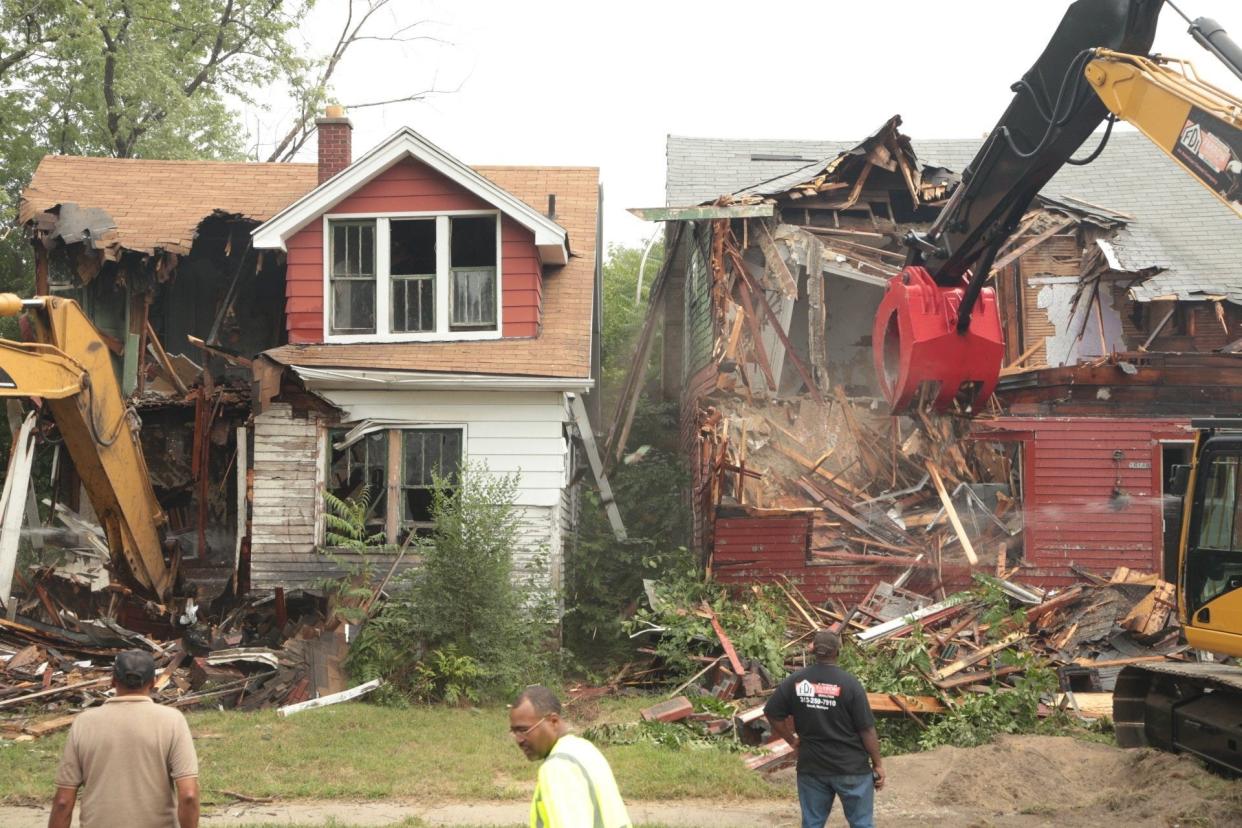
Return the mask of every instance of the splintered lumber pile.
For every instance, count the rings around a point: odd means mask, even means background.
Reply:
[[[971,439],[968,424],[958,419],[920,413],[912,419],[879,413],[870,398],[852,399],[839,388],[824,402],[804,397],[778,400],[743,399],[732,394],[716,394],[699,417],[698,502],[702,513],[774,514],[778,510],[809,511],[813,517],[810,564],[847,567],[867,562],[937,570],[944,563],[960,563],[992,571],[1008,567],[1021,552],[1022,515],[1015,498],[1017,468],[1013,446]]]
[[[788,579],[769,586],[783,606],[785,670],[791,673],[809,664],[808,648],[814,633],[827,628],[839,632],[862,658],[884,658],[917,643],[926,658],[905,660],[907,670],[925,690],[910,696],[867,687],[870,706],[877,715],[902,717],[927,728],[926,718],[949,714],[970,694],[1003,692],[1034,666],[1055,668],[1060,678],[1060,692],[1043,700],[1042,715],[1058,710],[1086,719],[1111,715],[1111,693],[1118,670],[1129,664],[1193,657],[1181,642],[1170,586],[1154,575],[1121,568],[1106,577],[1082,571],[1083,583],[1054,591],[993,577],[989,590],[958,593],[941,600],[883,582],[849,610],[814,604]],[[709,615],[716,638],[691,656],[704,666],[688,679],[664,672],[664,686],[677,685],[667,700],[641,711],[643,720],[699,726],[709,734],[729,734],[758,750],[744,761],[754,770],[771,770],[786,765],[794,759],[784,742],[776,738],[763,715],[763,703],[778,681],[736,646],[714,611],[704,607],[664,607],[664,613]],[[722,714],[716,701],[702,705],[712,712],[695,713],[701,695],[730,703],[732,718]],[[656,657],[643,672],[648,680],[660,684],[660,661]],[[758,595],[758,586],[734,593],[737,601],[748,602]]]
[[[255,598],[235,608],[216,624],[200,622],[175,634],[170,626],[149,635],[135,632],[110,619],[87,620],[61,606],[46,607],[43,616],[57,618],[56,624],[20,615],[16,620],[0,619],[0,738],[28,740],[67,728],[80,710],[102,703],[111,694],[112,662],[119,653],[134,649],[151,653],[156,666],[153,696],[158,703],[185,709],[202,704],[247,710],[295,705],[349,690],[340,664],[347,650],[343,629],[328,622],[318,608],[319,599],[299,593],[285,599]]]

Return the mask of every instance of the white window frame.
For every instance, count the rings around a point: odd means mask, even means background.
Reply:
[[[407,211],[367,213],[326,213],[322,216],[323,242],[323,343],[384,343],[494,340],[502,338],[503,324],[503,218],[500,210],[462,210],[458,211]],[[450,330],[449,310],[451,250],[450,219],[460,217],[477,217],[494,216],[496,221],[496,326],[494,330],[469,329],[456,331]],[[434,287],[436,330],[423,332],[392,332],[390,237],[390,219],[432,219],[436,221],[436,272]],[[331,328],[333,294],[331,286],[331,221],[375,220],[376,314],[376,332],[372,334],[334,334]]]
[[[385,499],[386,519],[390,518],[392,507],[397,509],[395,521],[398,536],[406,524],[403,518],[404,504],[401,492],[404,488],[404,441],[395,451],[391,447],[394,434],[403,435],[406,431],[456,430],[461,432],[461,457],[459,470],[464,470],[470,461],[469,442],[469,424],[463,421],[433,422],[385,422],[372,430],[385,432],[390,445],[390,459],[394,453],[399,458],[396,476],[398,480],[395,497],[390,497],[392,487],[386,485],[381,493]],[[318,464],[319,487],[324,488],[331,468],[333,452],[332,431],[350,428],[350,423],[320,424],[318,440],[322,451]],[[315,543],[318,548],[326,548],[326,518],[322,495],[317,499]],[[386,474],[391,468],[386,465]]]

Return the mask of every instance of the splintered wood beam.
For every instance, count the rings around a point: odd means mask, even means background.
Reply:
[[[148,318],[145,328],[147,337],[147,342],[164,372],[179,394],[184,395],[188,393],[188,389],[173,367],[171,361],[163,347]]]
[[[974,566],[978,564],[978,558],[976,554],[949,495],[945,487],[938,468],[932,461],[928,460],[926,466],[932,478],[935,487],[965,554],[970,564]]]
[[[1076,219],[1070,218],[1056,224],[1022,244],[993,264],[989,275],[995,274],[1011,263],[1047,240],[1075,223]]]
[[[773,376],[768,356],[762,341],[762,335],[761,326],[757,317],[750,288],[750,281],[747,277],[745,266],[740,256],[735,251],[729,250],[735,261],[735,265],[742,275],[743,281],[738,292],[742,307],[747,323],[751,330],[751,336],[754,355],[771,389],[775,392],[779,392],[779,384]],[[758,297],[762,300],[762,294]]]
[[[798,294],[797,283],[781,255],[774,239],[766,222],[760,221],[758,224],[760,231],[757,235],[758,241],[764,257],[766,268],[775,274],[781,286],[781,291],[788,299],[796,300]]]
[[[766,313],[773,329],[785,350],[786,356],[794,365],[805,385],[817,402],[823,404],[825,400],[816,383],[794,348],[776,315],[768,303],[762,292],[740,258],[736,257],[741,268],[741,275],[745,283]],[[773,387],[779,391],[778,384]]]
[[[763,204],[714,206],[644,208],[628,208],[628,212],[642,220],[654,222],[689,221],[720,219],[761,218],[775,215],[775,203],[764,203]]]
[[[998,641],[956,661],[933,673],[931,677],[934,682],[939,682],[953,675],[1001,650],[1005,649],[1022,640],[1026,637],[1026,633],[1019,631],[1013,633]]]
[[[721,644],[735,674],[739,676],[745,675],[746,671],[741,662],[731,641],[726,634],[715,613],[705,601],[702,606]]]

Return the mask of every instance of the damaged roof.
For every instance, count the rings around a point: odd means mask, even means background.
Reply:
[[[266,352],[267,356],[285,365],[321,368],[359,368],[429,372],[510,375],[564,378],[589,378],[595,265],[597,256],[598,168],[482,166],[473,169],[535,209],[546,209],[548,194],[556,194],[556,219],[573,241],[572,254],[566,266],[545,269],[542,290],[542,329],[536,338],[456,342],[419,342],[414,348],[387,344],[332,344],[288,345]]]
[[[1242,260],[1242,230],[1236,216],[1148,140],[1138,133],[1115,131],[1102,155],[1088,166],[1064,166],[1041,193],[1047,196],[1127,216],[1128,225],[1111,240],[1118,258],[1136,271],[1158,266],[1165,269],[1130,288],[1137,301],[1171,298],[1198,300],[1223,297],[1242,306],[1242,276],[1236,272],[1236,262]],[[771,192],[775,183],[792,186],[814,176],[832,159],[858,146],[857,141],[793,141],[713,139],[670,135],[667,141],[666,202],[673,207],[708,202],[726,193]],[[912,146],[921,164],[961,171],[972,160],[983,140],[979,139],[912,140]],[[1087,153],[1098,135],[1080,152]]]
[[[198,225],[215,212],[239,215],[260,222],[269,218],[317,185],[317,164],[147,160],[48,155],[43,158],[21,198],[19,220],[23,224],[62,204],[102,210],[115,223],[116,244],[131,251],[152,254],[159,250],[180,254],[189,253]]]

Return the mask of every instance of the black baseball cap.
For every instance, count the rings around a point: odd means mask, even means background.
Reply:
[[[833,656],[839,653],[840,647],[840,637],[838,633],[830,630],[819,630],[814,636],[812,640],[812,647],[814,654],[822,656]]]
[[[137,650],[121,652],[114,661],[113,672],[114,679],[120,684],[128,689],[138,689],[153,681],[155,673],[155,666],[153,658],[148,652]]]

